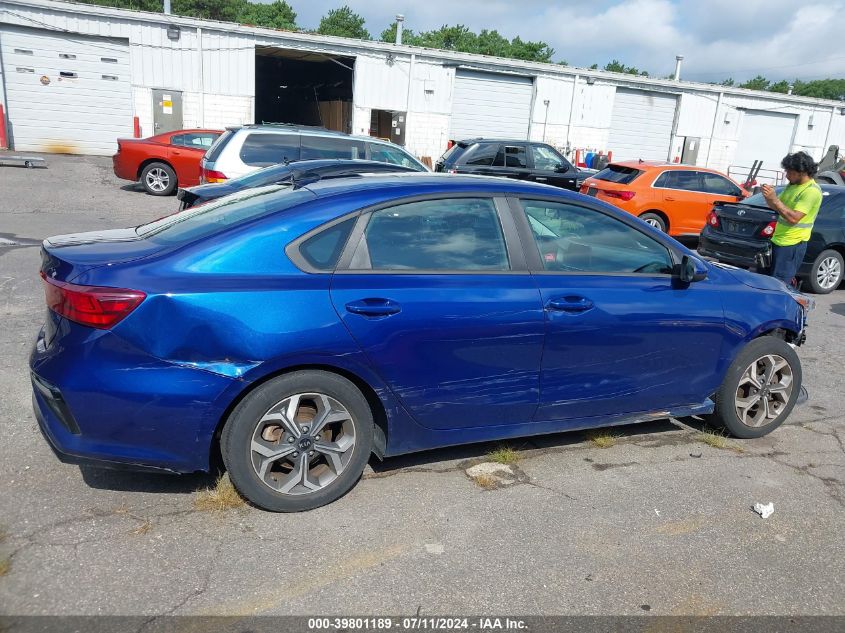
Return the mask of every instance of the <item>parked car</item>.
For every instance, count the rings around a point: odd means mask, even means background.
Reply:
[[[274,511],[304,511],[336,500],[355,484],[369,459],[452,445],[698,414],[743,439],[765,435],[781,424],[793,408],[802,384],[801,364],[793,346],[803,343],[810,300],[773,278],[707,262],[647,224],[607,204],[562,189],[494,178],[414,174],[320,180],[303,186],[275,185],[243,191],[138,227],[48,238],[43,244],[41,272],[49,310],[30,357],[35,413],[45,437],[63,460],[186,472],[210,470],[218,451],[236,488],[254,504]]]
[[[245,175],[261,168],[287,162],[318,159],[361,159],[393,164],[419,171],[429,171],[427,167],[403,148],[388,141],[367,137],[358,137],[315,127],[276,124],[272,125],[251,125],[227,129],[209,150],[203,159],[201,167],[201,183],[218,183]]]
[[[271,166],[225,182],[200,185],[179,190],[177,197],[181,202],[181,209],[189,208],[246,189],[275,184],[287,184],[307,182],[327,178],[358,176],[380,173],[399,172],[412,172],[417,170],[400,165],[375,161],[339,159],[324,159],[322,160],[307,160]]]
[[[762,194],[757,194],[738,204],[717,204],[709,215],[707,224],[702,231],[698,248],[700,254],[733,265],[745,267],[759,267],[770,252],[771,244],[770,240],[775,230],[777,215],[766,206]],[[822,205],[816,220],[798,276],[815,294],[826,294],[837,288],[843,279],[845,248],[845,186],[822,184]]]
[[[180,186],[192,186],[200,183],[200,161],[205,153],[223,132],[215,130],[185,129],[161,134],[144,139],[118,139],[118,152],[113,157],[113,167],[115,175],[119,178],[135,182],[139,181],[148,194],[161,196],[170,195]]]
[[[625,161],[612,164],[586,180],[581,187],[581,192],[612,204],[643,220],[662,231],[674,236],[699,235],[715,201],[736,202],[751,194],[729,177],[715,170],[672,163],[637,161]]]
[[[574,166],[558,151],[549,144],[519,140],[477,138],[455,142],[435,164],[435,171],[440,172],[496,176],[543,183],[576,191],[586,178],[596,173],[595,170],[580,169]]]

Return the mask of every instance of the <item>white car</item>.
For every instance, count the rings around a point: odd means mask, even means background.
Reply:
[[[353,136],[338,132],[301,126],[287,125],[249,125],[241,127],[228,128],[207,151],[201,162],[201,183],[223,182],[274,164],[313,159],[364,159],[400,165],[420,171],[430,171],[426,166],[400,146],[374,138]]]

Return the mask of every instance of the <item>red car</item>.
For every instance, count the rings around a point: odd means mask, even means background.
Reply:
[[[187,187],[200,184],[200,161],[207,150],[223,132],[218,130],[187,129],[164,133],[144,139],[118,139],[118,151],[113,157],[114,174],[119,178],[136,182],[140,181],[146,192],[152,195],[162,196],[174,193],[179,186]]]

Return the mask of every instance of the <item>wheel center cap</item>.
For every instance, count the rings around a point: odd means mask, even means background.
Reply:
[[[298,441],[298,446],[300,450],[305,451],[311,449],[314,443],[313,438],[305,436],[307,437],[301,437]]]

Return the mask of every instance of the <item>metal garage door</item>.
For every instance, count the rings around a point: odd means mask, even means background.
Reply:
[[[758,111],[745,111],[741,120],[740,136],[732,165],[738,167],[751,167],[755,160],[763,160],[763,169],[780,170],[780,163],[784,156],[789,153],[795,128],[796,116],[788,114]]]
[[[0,37],[11,134],[16,150],[109,155],[116,152],[116,138],[131,136],[133,111],[130,82],[128,41],[88,37],[79,35],[3,25],[0,29]]]
[[[527,139],[533,90],[532,78],[509,75],[460,70],[456,72],[453,102],[450,138],[457,140],[477,137]]]
[[[615,96],[608,145],[607,149],[613,152],[613,160],[667,160],[669,155],[672,131],[677,103],[677,97],[673,95],[617,88]]]

